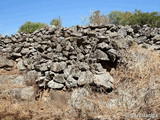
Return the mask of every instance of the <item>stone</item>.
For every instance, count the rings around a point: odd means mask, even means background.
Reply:
[[[139,25],[132,25],[131,28],[132,28],[134,33],[138,33],[141,28]]]
[[[112,62],[115,62],[118,58],[119,57],[115,49],[111,49],[107,51],[107,55],[109,56],[109,60]]]
[[[23,63],[23,60],[21,59],[17,59],[17,61],[18,61],[16,65],[19,71],[23,71],[27,69],[26,68]]]
[[[80,85],[86,85],[92,83],[93,83],[93,74],[89,71],[85,71],[87,72],[81,72],[80,76],[78,80],[78,85],[82,86]]]
[[[78,87],[77,82],[78,81],[74,78],[73,77],[71,74],[67,79],[65,83],[66,87],[70,89],[71,88],[73,88]]]
[[[50,69],[54,72],[60,72],[64,70],[65,70],[66,66],[66,62],[54,62],[56,63],[52,63],[50,67]]]
[[[158,41],[154,44],[159,45],[160,45],[160,41]]]
[[[105,70],[100,63],[95,63],[94,66],[95,70],[99,72],[101,72]]]
[[[58,52],[61,52],[62,51],[62,47],[59,43],[56,48],[57,53]]]
[[[0,68],[9,68],[7,67],[12,68],[14,66],[15,62],[12,60],[7,59],[5,56],[0,55]]]
[[[127,36],[127,32],[122,28],[118,30],[118,33],[123,36]]]
[[[76,63],[78,64],[78,68],[82,71],[86,71],[90,69],[90,66],[85,62],[79,62],[81,63]]]
[[[28,72],[27,73],[24,77],[25,81],[25,84],[28,86],[33,86],[33,85],[40,75],[37,71],[33,70],[32,70]]]
[[[157,35],[153,37],[152,40],[155,42],[160,41],[160,35]]]
[[[32,86],[28,87],[26,87],[21,89],[21,99],[24,100],[33,100],[34,98],[35,92],[34,94],[35,88]]]
[[[1,75],[0,78],[0,84],[11,84],[11,82],[10,81],[16,78],[14,77],[16,76],[10,75]]]
[[[69,65],[69,67],[68,65],[66,69],[64,69],[64,73],[65,77],[69,77],[71,74],[72,68],[75,66]]]
[[[14,85],[25,85],[25,81],[24,76],[19,76],[15,77],[14,79],[12,79],[10,83]]]
[[[17,58],[18,58],[22,57],[21,53],[12,53],[12,55],[10,56]]]
[[[108,55],[104,52],[98,49],[97,49],[94,54],[94,57],[98,59],[98,60],[102,60],[109,61]]]
[[[18,88],[14,88],[10,90],[10,93],[13,98],[19,101],[22,100],[29,100],[29,101],[34,99],[34,87],[30,86],[32,87]]]
[[[14,50],[14,52],[19,53],[21,52],[22,48],[21,46],[17,46]]]
[[[61,84],[65,83],[65,81],[64,74],[55,74],[54,78],[53,76],[53,81],[58,82],[56,83],[61,83]]]
[[[12,42],[12,40],[10,39],[5,39],[3,42],[6,44],[8,44]]]
[[[21,54],[25,55],[25,54],[29,53],[29,48],[24,48],[21,50]]]
[[[54,89],[63,89],[64,85],[53,81],[52,79],[51,81],[49,81],[47,85],[48,85],[49,88]]]
[[[48,64],[47,63],[43,63],[35,66],[36,70],[41,71],[47,71],[48,69]]]
[[[134,31],[132,27],[128,25],[124,27],[124,30],[128,33],[126,34],[131,34],[132,33],[133,35],[133,31]]]
[[[111,88],[112,88],[112,84],[114,81],[113,77],[107,72],[98,72],[100,73],[96,74],[93,76],[93,80],[94,84],[96,84],[98,86],[102,86],[108,89]]]
[[[79,60],[83,60],[85,56],[81,53],[80,53],[78,54],[77,55],[77,59]]]
[[[70,103],[73,108],[73,109],[83,111],[81,112],[93,111],[95,108],[95,104],[90,100],[86,98],[90,96],[90,95],[89,91],[85,88],[79,88],[77,89],[76,89],[72,92],[71,97]],[[86,113],[82,113],[80,114],[84,114]]]
[[[98,49],[106,49],[106,50],[110,49],[110,47],[107,43],[103,42],[101,44],[100,42],[97,46]]]

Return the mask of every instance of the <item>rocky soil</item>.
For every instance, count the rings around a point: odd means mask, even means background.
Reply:
[[[160,28],[151,28],[146,25],[142,27],[136,25],[130,26],[116,26],[111,24],[98,26],[94,25],[84,26],[75,26],[68,28],[57,28],[54,26],[46,27],[36,31],[32,34],[18,33],[11,36],[0,37],[0,102],[4,103],[5,99],[7,105],[5,106],[1,106],[0,119],[7,119],[6,116],[20,116],[12,119],[22,119],[22,112],[26,110],[24,119],[37,119],[41,120],[52,119],[89,119],[87,120],[96,119],[96,120],[103,119],[109,120],[116,119],[132,119],[134,114],[153,114],[151,119],[159,119],[160,105],[160,55]],[[15,110],[15,104],[18,106],[16,110],[18,110],[22,103],[25,105],[19,113],[13,113],[9,110],[5,111],[7,106],[12,106]],[[148,117],[135,117],[135,119],[144,119],[151,118],[151,115]],[[36,114],[36,109],[41,111],[40,105],[43,109],[43,116],[40,111]],[[58,111],[52,114],[52,107],[55,107],[54,111]],[[26,108],[26,102],[28,107]],[[57,104],[60,104],[58,108]],[[10,111],[7,115],[6,113]]]

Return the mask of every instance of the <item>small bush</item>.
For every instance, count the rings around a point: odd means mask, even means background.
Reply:
[[[45,26],[46,26],[46,24],[37,22],[36,23],[28,21],[24,23],[20,28],[18,32],[32,33],[33,32],[36,30],[40,29]]]
[[[62,27],[62,25],[61,18],[59,17],[56,19],[53,18],[51,22],[50,21],[50,25],[54,25],[58,27]]]

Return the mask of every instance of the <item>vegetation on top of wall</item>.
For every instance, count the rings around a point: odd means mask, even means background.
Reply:
[[[45,26],[46,26],[46,24],[37,22],[32,22],[28,21],[26,22],[20,27],[18,32],[32,33],[33,32],[36,30],[40,29]]]
[[[53,18],[50,23],[50,25],[54,25],[60,28],[61,26],[62,28],[62,24],[61,19],[59,16],[57,19]]]
[[[152,27],[160,27],[160,16],[159,12],[143,12],[140,10],[136,10],[133,12],[127,12],[129,11],[124,12],[116,11],[112,11],[109,15],[109,19],[110,23],[120,25],[138,25],[142,26],[146,24],[147,24]]]
[[[118,11],[113,11],[108,14],[109,15],[100,14],[100,11],[97,11],[91,12],[89,16],[87,17],[83,17],[82,23],[83,22],[85,24],[97,24],[95,25],[107,24],[124,25],[138,25],[142,26],[146,24],[147,24],[152,27],[160,27],[160,13],[158,12],[143,12],[140,10],[135,10],[134,12],[130,12],[128,11],[124,12]]]

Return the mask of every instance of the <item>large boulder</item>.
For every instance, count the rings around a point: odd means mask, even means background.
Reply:
[[[0,55],[0,68],[12,68],[14,66],[15,62],[12,60],[7,59],[5,56]]]
[[[93,76],[93,81],[96,86],[101,86],[107,89],[108,89],[112,88],[112,84],[114,81],[113,77],[107,72],[99,72]]]
[[[77,110],[87,110],[85,111],[90,110],[92,110],[90,111],[94,110],[94,104],[90,101],[86,99],[86,98],[90,96],[90,94],[88,90],[84,88],[77,88],[79,89],[75,89],[72,93],[71,97],[71,101],[70,102],[72,107]]]

